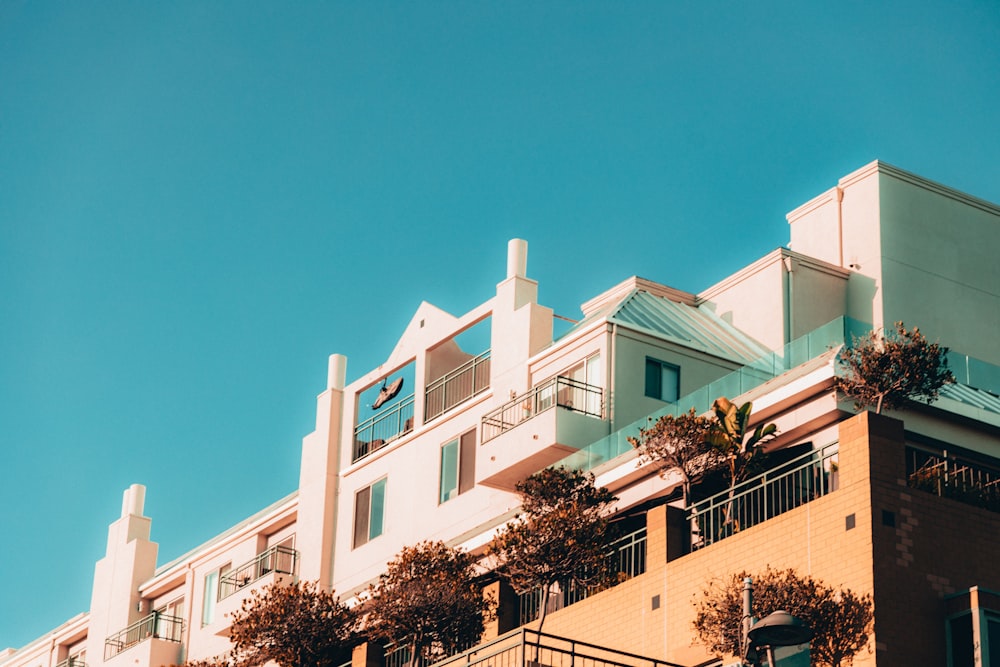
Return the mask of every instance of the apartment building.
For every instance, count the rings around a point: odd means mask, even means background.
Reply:
[[[402,547],[430,538],[479,553],[517,509],[514,483],[545,466],[563,464],[586,469],[619,497],[614,511],[628,531],[611,549],[621,557],[623,583],[601,592],[565,591],[544,630],[613,653],[620,664],[639,665],[640,656],[681,665],[723,664],[694,641],[692,600],[707,583],[741,570],[788,567],[875,598],[875,632],[856,665],[1000,663],[1000,588],[996,557],[1000,536],[1000,268],[1000,207],[875,161],[789,214],[790,242],[696,295],[634,276],[583,303],[579,320],[555,336],[553,311],[538,302],[538,284],[529,277],[526,241],[510,241],[505,275],[489,300],[459,316],[422,303],[384,363],[348,382],[348,359],[336,353],[329,360],[327,388],[317,397],[316,429],[303,439],[299,489],[173,562],[159,564],[140,484],[125,490],[121,516],[110,525],[106,555],[96,565],[90,609],[25,647],[0,653],[0,667],[156,667],[225,653],[230,614],[251,591],[276,582],[315,580],[349,598],[365,589]],[[779,434],[767,447],[781,454],[779,467],[739,488],[741,530],[723,531],[720,500],[710,497],[684,508],[676,493],[679,480],[640,463],[627,438],[661,414],[708,410],[716,396],[754,402],[754,420],[777,423]],[[852,335],[902,320],[951,348],[950,363],[958,379],[937,402],[886,415],[859,414],[835,392],[836,352]],[[495,582],[503,611],[484,639],[522,645],[526,635],[507,632],[533,622],[533,603]],[[370,665],[376,648],[365,646],[355,660]]]

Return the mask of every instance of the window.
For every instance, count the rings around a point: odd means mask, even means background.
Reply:
[[[650,397],[669,402],[676,402],[679,397],[679,367],[671,364],[647,357],[645,368],[645,395]]]
[[[443,503],[470,489],[474,486],[475,463],[475,430],[472,430],[445,444],[441,448],[441,455],[439,503]]]
[[[386,478],[382,478],[371,485],[357,492],[355,496],[354,529],[354,548],[359,547],[382,534],[384,514]]]
[[[202,627],[214,623],[215,617],[216,604],[220,598],[220,578],[226,574],[231,570],[231,563],[227,563],[218,569],[206,575],[205,578],[202,617]]]

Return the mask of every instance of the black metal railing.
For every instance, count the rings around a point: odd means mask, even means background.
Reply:
[[[525,628],[520,628],[455,656],[435,663],[435,667],[527,667],[531,665],[545,665],[549,667],[683,667],[675,663],[607,648],[599,645],[578,641]]]
[[[355,427],[352,457],[352,463],[380,449],[399,437],[413,430],[414,416],[414,398],[412,394],[397,403],[376,415],[360,423]]]
[[[736,486],[734,489],[721,492],[692,505],[687,512],[692,532],[692,549],[701,548],[828,494],[838,487],[838,443],[833,443],[806,453]]]
[[[219,600],[224,599],[244,587],[272,572],[294,575],[296,571],[298,552],[286,546],[276,545],[259,554],[252,560],[232,570],[221,577],[219,584]]]
[[[917,489],[1000,513],[1000,460],[994,464],[984,461],[974,461],[971,457],[952,454],[947,451],[931,451],[911,446],[906,447],[908,487]]]
[[[154,611],[148,616],[134,623],[105,640],[105,653],[104,660],[108,660],[125,650],[149,639],[155,638],[175,642],[181,642],[183,627],[183,618]]]
[[[490,351],[488,350],[454,370],[430,383],[425,390],[424,421],[425,423],[489,388],[490,380]]]
[[[574,582],[559,585],[558,592],[552,591],[549,596],[548,610],[553,611],[583,600],[596,593],[646,572],[646,555],[647,533],[644,527],[615,540],[610,544],[605,574],[601,581],[592,585],[579,585]],[[519,624],[523,625],[539,618],[543,595],[542,589],[536,589],[519,595]]]
[[[486,442],[552,408],[557,407],[579,412],[599,418],[603,417],[603,388],[561,376],[556,376],[534,387],[526,393],[513,399],[496,409],[486,414],[482,419],[482,442]]]

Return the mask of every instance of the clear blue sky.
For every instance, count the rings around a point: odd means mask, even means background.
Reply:
[[[349,381],[383,361],[422,299],[458,315],[489,297],[504,274],[507,239],[529,240],[529,275],[540,281],[540,301],[573,318],[580,302],[633,274],[697,292],[787,241],[786,212],[835,184],[837,178],[877,158],[988,200],[1000,203],[1000,7],[995,0],[942,2],[357,2],[88,2],[0,0],[0,573],[0,648],[24,644],[88,607],[93,570],[128,484],[143,483],[163,563],[296,489],[301,438],[313,428],[315,396],[324,389],[328,354],[347,354]]]

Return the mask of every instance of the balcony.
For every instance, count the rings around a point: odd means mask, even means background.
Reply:
[[[477,463],[480,476],[479,483],[505,489],[513,489],[516,482],[607,435],[608,423],[603,420],[603,389],[564,377],[557,377],[543,383],[485,415],[482,419],[482,443]]]
[[[490,384],[490,350],[487,351],[469,360],[457,368],[428,384],[425,391],[424,418],[425,423],[441,415],[467,400],[487,390]]]
[[[704,547],[826,495],[838,488],[838,443],[833,443],[808,452],[736,486],[732,491],[723,491],[692,505],[688,511],[692,537],[692,550]]]
[[[57,663],[56,667],[87,667],[85,660],[77,656],[71,656]]]
[[[354,431],[354,438],[352,456],[353,463],[384,447],[397,438],[408,433],[413,430],[414,396],[411,394],[391,407],[357,425]]]
[[[138,665],[147,667],[157,665],[177,664],[180,654],[183,618],[155,612],[136,622],[105,640],[105,664],[119,662],[123,665]],[[125,651],[129,651],[126,658],[115,659]]]
[[[297,551],[288,547],[276,545],[259,554],[252,560],[232,570],[220,579],[219,590],[219,597],[220,601],[232,595],[237,591],[269,575],[274,574],[295,575],[298,556]]]
[[[645,527],[623,536],[612,543],[608,549],[606,578],[605,582],[587,586],[579,586],[574,584],[560,585],[558,594],[550,594],[547,607],[550,612],[573,604],[634,577],[643,574],[646,570],[646,555],[647,533]],[[541,588],[519,595],[519,625],[524,625],[533,621],[539,617],[543,595]]]
[[[908,487],[923,491],[995,512],[1000,512],[1000,461],[971,453],[962,457],[946,451],[930,451],[909,445],[906,450]]]

